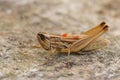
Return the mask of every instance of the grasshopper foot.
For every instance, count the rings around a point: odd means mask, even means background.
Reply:
[[[67,68],[73,68],[71,67],[75,64],[72,62],[68,62],[66,63],[65,63]]]
[[[42,64],[45,65],[49,65],[49,66],[53,64],[52,59],[53,58],[49,57],[45,59],[47,60]]]

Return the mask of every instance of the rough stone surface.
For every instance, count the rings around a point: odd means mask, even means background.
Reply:
[[[120,0],[87,0],[89,1],[83,0],[0,0],[0,80],[120,80],[120,26],[119,28],[120,20]],[[51,60],[49,65],[43,65],[43,63],[45,63],[47,55],[48,52],[44,50],[41,48],[35,48],[34,46],[39,44],[36,39],[36,33],[37,33],[41,31],[43,32],[56,33],[62,34],[60,33],[79,33],[89,29],[100,23],[100,22],[104,21],[110,26],[110,30],[109,31],[104,37],[108,38],[111,42],[106,48],[95,51],[88,52],[84,52],[81,56],[81,54],[72,54],[70,55],[72,67],[68,69],[65,64],[67,55],[65,54],[56,53],[53,57],[53,60]]]

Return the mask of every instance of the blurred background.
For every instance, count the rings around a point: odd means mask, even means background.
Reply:
[[[0,0],[0,80],[120,80],[120,25],[120,0]],[[99,24],[105,20],[106,24],[110,27],[110,30],[105,34],[104,38],[108,38],[111,42],[107,47],[96,51],[84,52],[81,53],[85,55],[70,55],[70,60],[73,66],[69,69],[66,68],[66,62],[67,56],[65,55],[56,54],[51,62],[51,65],[43,65],[43,63],[45,63],[48,52],[41,48],[35,48],[35,46],[39,46],[39,44],[36,38],[36,34],[39,32],[45,32],[58,34],[67,33],[75,33],[79,34]],[[91,54],[86,54],[89,53]]]
[[[120,22],[120,9],[119,11],[120,5],[120,0],[99,0],[101,1],[95,0],[91,0],[87,1],[83,0],[0,0],[0,30],[2,31],[4,30],[15,31],[16,29],[21,30],[25,29],[29,31],[31,28],[33,31],[34,32],[38,32],[42,31],[56,33],[71,32],[75,33],[74,32],[80,33],[80,32],[95,26],[96,25],[103,21],[105,21],[110,27],[111,32],[109,33],[113,35],[118,35],[120,34],[119,30],[120,30],[119,26]]]

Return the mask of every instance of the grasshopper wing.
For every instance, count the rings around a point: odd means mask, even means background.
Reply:
[[[101,38],[93,41],[87,46],[83,49],[82,50],[82,51],[86,51],[95,50],[101,48],[102,48],[108,44],[110,43],[110,41],[106,39]],[[101,22],[100,24],[93,28],[83,33],[83,34],[87,35],[91,35],[95,34],[96,30],[97,31],[99,32],[102,28],[103,27],[104,27],[106,23],[105,22]]]
[[[88,34],[89,33],[91,34],[87,37],[83,39],[77,41],[70,45],[70,51],[73,52],[77,52],[84,48],[92,42],[94,41],[104,33],[108,30],[108,26],[104,25],[100,25],[98,26],[93,29],[92,28],[92,32],[90,31],[89,31],[83,34]],[[95,31],[95,29],[96,29],[96,30]]]
[[[83,34],[88,35],[93,35],[97,32],[100,32],[104,27],[106,23],[105,22],[101,22],[100,24],[93,28],[83,33]]]

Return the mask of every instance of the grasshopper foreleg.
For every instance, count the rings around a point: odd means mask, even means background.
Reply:
[[[54,49],[53,49],[49,51],[48,54],[46,62],[45,61],[44,65],[49,64],[50,64],[51,59],[52,61],[53,55],[55,51]]]

